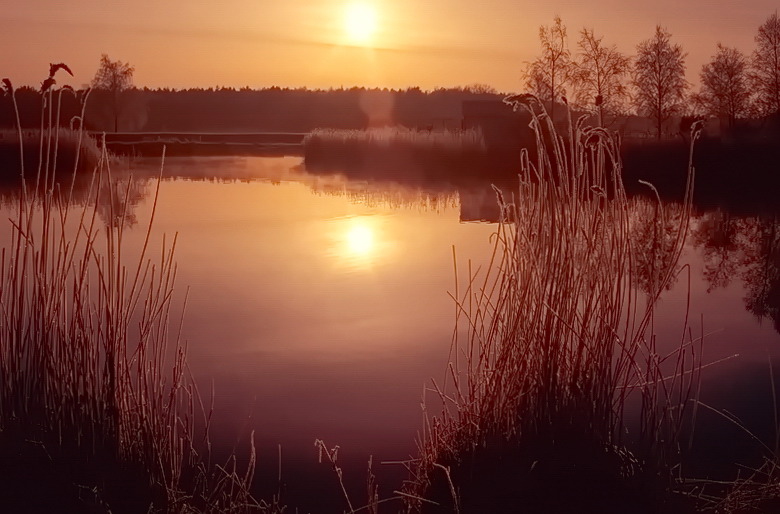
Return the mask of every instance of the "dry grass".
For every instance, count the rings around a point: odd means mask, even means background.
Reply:
[[[425,498],[447,504],[456,511],[511,511],[544,503],[546,509],[573,512],[575,508],[630,509],[643,493],[631,477],[644,476],[659,482],[660,491],[671,489],[686,417],[696,390],[701,355],[693,338],[678,342],[677,350],[666,356],[660,354],[652,330],[655,303],[676,272],[689,218],[692,173],[685,202],[672,228],[657,209],[652,223],[665,238],[650,238],[649,248],[639,248],[632,237],[648,207],[628,200],[622,184],[618,149],[615,140],[604,130],[572,125],[567,140],[556,135],[547,115],[532,96],[512,97],[514,105],[530,110],[540,155],[534,163],[524,154],[519,191],[514,198],[499,197],[503,220],[495,233],[493,261],[485,272],[468,269],[468,284],[456,286],[457,324],[446,380],[429,388],[443,404],[440,414],[431,416],[426,405],[425,428],[419,439],[419,459],[408,464],[413,478],[405,487],[408,511],[435,509]],[[635,403],[640,431],[633,455],[625,447],[628,408]],[[649,279],[640,275],[647,259],[657,264]]]
[[[350,174],[364,174],[369,173],[373,176],[418,176],[422,177],[451,176],[463,171],[472,171],[484,168],[487,155],[485,143],[481,132],[473,129],[454,131],[433,131],[410,129],[402,127],[362,130],[316,129],[306,136],[303,142],[306,168],[311,171],[340,172]]]
[[[55,96],[63,91],[44,90],[45,110],[37,167],[21,169],[22,188],[9,223],[10,244],[0,250],[0,442],[2,449],[3,500],[22,509],[90,510],[100,512],[132,511],[131,506],[147,511],[184,512],[242,512],[272,508],[255,501],[249,493],[255,464],[253,444],[246,470],[239,472],[234,456],[223,466],[211,464],[209,437],[210,409],[206,409],[186,366],[186,346],[179,340],[173,298],[176,267],[173,256],[177,238],[163,240],[158,254],[151,257],[152,226],[157,203],[157,192],[143,248],[127,248],[124,238],[132,181],[120,182],[112,175],[108,155],[102,152],[83,202],[73,203],[72,190],[57,180],[61,143],[59,130],[50,129]],[[99,197],[111,189],[119,201],[106,203]],[[74,182],[79,163],[77,158],[71,170]],[[83,135],[74,133],[70,137],[82,143]],[[48,469],[59,472],[61,476],[48,476]],[[26,155],[27,147],[17,149]]]
[[[16,179],[20,176],[29,178],[35,174],[36,184],[40,184],[41,173],[54,175],[56,171],[67,173],[72,170],[81,171],[91,171],[97,164],[101,157],[101,152],[94,140],[87,136],[83,130],[73,130],[75,123],[82,129],[86,104],[90,90],[75,92],[69,85],[55,90],[54,74],[59,70],[71,72],[64,64],[51,67],[49,77],[42,83],[42,103],[40,127],[38,130],[22,130],[13,86],[9,78],[2,79],[4,93],[11,96],[16,117],[16,131],[0,131],[0,159],[4,164],[3,176],[5,180]],[[63,94],[76,96],[81,105],[81,115],[69,120],[70,129],[62,129],[61,108]]]
[[[472,147],[480,149],[484,148],[484,140],[480,131],[472,129],[455,131],[451,130],[429,130],[411,129],[400,126],[386,127],[363,130],[331,129],[316,129],[306,136],[305,140],[314,141],[318,139],[340,141],[344,144],[356,143],[361,144],[372,144],[380,146],[388,146],[396,144],[425,147],[439,147],[455,150]]]
[[[777,457],[766,459],[758,469],[750,470],[745,470],[746,478],[738,478],[732,483],[728,484],[728,492],[724,497],[700,495],[702,499],[709,503],[709,510],[726,514],[740,514],[777,512],[780,507],[780,468]]]
[[[76,169],[80,172],[90,172],[95,168],[101,157],[101,150],[95,140],[80,131],[59,127],[49,133],[45,131],[27,129],[22,131],[23,149],[20,154],[19,131],[0,131],[0,161],[4,162],[2,180],[16,179],[21,172],[20,155],[24,155],[24,169],[36,172],[40,161],[39,150],[51,146],[56,147],[56,162],[47,165],[52,169],[69,174],[71,170]],[[46,150],[54,155],[55,149]],[[46,166],[46,156],[41,165]]]

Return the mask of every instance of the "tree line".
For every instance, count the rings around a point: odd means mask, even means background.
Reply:
[[[664,123],[673,116],[716,117],[726,118],[731,128],[741,119],[776,116],[780,113],[780,23],[776,12],[760,26],[755,37],[756,49],[748,56],[737,49],[718,43],[713,58],[700,70],[700,89],[694,92],[686,78],[686,55],[681,45],[672,43],[672,36],[666,28],[657,25],[653,36],[637,44],[635,57],[618,52],[616,45],[608,45],[590,29],[581,29],[575,54],[569,48],[566,28],[559,17],[555,17],[553,25],[540,27],[541,55],[524,65],[523,78],[526,91],[535,95],[546,104],[551,116],[555,119],[556,104],[568,103],[583,111],[593,113],[601,126],[610,125],[617,117],[635,113],[652,119],[658,139],[662,137]]]
[[[566,29],[560,17],[555,17],[553,25],[540,27],[541,54],[522,68],[523,87],[544,102],[553,120],[565,102],[578,111],[592,114],[596,124],[609,127],[620,117],[636,114],[651,119],[658,139],[662,137],[664,124],[674,116],[704,117],[715,116],[726,119],[731,128],[743,119],[776,116],[780,113],[780,23],[775,12],[757,29],[755,50],[749,55],[718,43],[712,58],[700,71],[700,89],[694,92],[686,78],[686,54],[665,27],[657,26],[653,36],[637,44],[635,57],[619,52],[615,44],[609,45],[591,29],[582,28],[574,52],[570,49]],[[90,90],[59,95],[60,125],[68,125],[80,112],[79,98],[89,94],[84,123],[90,130],[167,132],[254,131],[307,132],[318,127],[359,129],[376,124],[398,124],[412,127],[453,128],[459,124],[463,100],[500,100],[505,96],[488,85],[476,84],[465,87],[424,91],[417,87],[400,90],[355,88],[326,90],[301,88],[201,88],[181,90],[137,88],[133,86],[134,67],[103,55]],[[42,105],[41,90],[26,86],[14,91],[22,127],[38,127]],[[0,99],[0,126],[15,127],[15,110],[9,94]]]
[[[82,110],[78,99],[88,94],[84,119],[86,128],[93,131],[124,132],[308,132],[319,127],[362,129],[374,125],[396,124],[424,129],[459,128],[461,124],[461,104],[469,100],[493,100],[499,102],[505,97],[489,86],[478,84],[454,88],[441,88],[429,91],[414,87],[403,89],[369,88],[359,87],[322,89],[269,87],[261,89],[223,87],[195,88],[177,90],[168,88],[153,89],[132,87],[133,67],[125,63],[112,61],[105,55],[90,91],[65,91],[54,99],[59,102],[60,126],[69,126]],[[24,86],[13,91],[23,128],[37,128],[40,124],[42,97],[39,88]],[[0,127],[16,127],[15,109],[10,95],[0,94]]]

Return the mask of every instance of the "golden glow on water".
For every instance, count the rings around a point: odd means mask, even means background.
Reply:
[[[364,270],[371,269],[391,261],[393,252],[396,246],[387,230],[387,221],[381,215],[373,214],[362,214],[330,220],[330,246],[329,253],[339,267],[345,267],[354,270]]]

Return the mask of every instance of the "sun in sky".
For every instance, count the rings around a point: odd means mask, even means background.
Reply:
[[[344,28],[347,36],[347,40],[352,44],[363,46],[369,46],[372,44],[377,27],[378,19],[376,8],[371,4],[364,2],[355,2],[347,5],[344,14]]]

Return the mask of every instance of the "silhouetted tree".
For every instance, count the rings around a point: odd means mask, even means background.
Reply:
[[[759,27],[758,33],[755,39],[757,47],[752,56],[752,67],[750,75],[753,88],[757,96],[757,103],[761,113],[767,115],[780,112],[780,22],[776,13],[767,19],[765,23]]]
[[[540,26],[539,35],[542,48],[542,55],[533,62],[526,63],[526,67],[523,73],[528,91],[534,94],[543,102],[550,102],[550,117],[554,120],[555,101],[565,94],[564,86],[569,78],[572,67],[571,56],[567,43],[567,34],[560,17],[556,16],[552,27]]]
[[[661,140],[663,123],[682,110],[688,83],[685,79],[685,65],[684,60],[687,54],[683,53],[682,48],[679,44],[671,45],[670,40],[671,34],[665,29],[658,25],[654,36],[650,39],[641,42],[637,47],[637,57],[633,82],[637,90],[635,100],[638,110],[653,120],[656,124],[658,140]]]
[[[134,67],[127,63],[123,63],[120,61],[111,61],[107,55],[103,54],[101,59],[99,68],[92,82],[92,88],[102,91],[110,95],[110,104],[114,120],[114,130],[118,133],[118,124],[121,108],[121,96],[124,91],[132,87],[132,78],[134,71]]]
[[[498,91],[494,87],[487,84],[479,83],[473,83],[475,84],[470,84],[463,87],[463,91],[476,94],[498,94]]]
[[[628,96],[625,80],[630,70],[630,58],[618,52],[615,45],[608,47],[602,45],[602,37],[596,38],[593,30],[583,29],[578,44],[580,52],[573,68],[572,81],[576,88],[577,102],[581,105],[589,107],[595,106],[599,116],[599,125],[604,126],[604,113],[614,113],[620,110]]]
[[[735,118],[748,115],[750,95],[747,84],[747,61],[744,55],[735,48],[724,47],[718,42],[718,51],[709,63],[704,65],[701,72],[701,89],[698,99],[702,104],[707,113],[718,116],[728,115],[729,126],[733,126]]]

